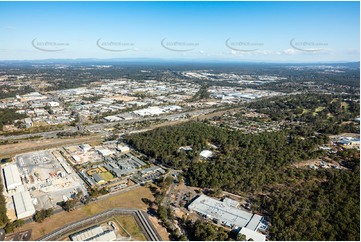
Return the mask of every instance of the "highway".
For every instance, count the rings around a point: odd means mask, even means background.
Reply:
[[[204,109],[175,113],[160,116],[152,117],[139,117],[134,119],[128,120],[124,120],[116,122],[99,123],[95,124],[84,125],[83,128],[85,131],[89,131],[93,133],[101,133],[105,135],[108,133],[105,129],[110,128],[117,124],[129,124],[141,121],[146,121],[155,120],[159,119],[167,121],[172,120],[178,120],[182,119],[184,120],[187,115],[191,117],[195,117],[206,114],[212,112],[216,110],[214,107],[209,109]],[[15,140],[28,139],[28,138],[41,136],[45,138],[49,138],[56,137],[57,133],[62,132],[76,132],[78,127],[68,126],[62,129],[44,132],[25,134],[5,136],[0,136],[0,140]]]

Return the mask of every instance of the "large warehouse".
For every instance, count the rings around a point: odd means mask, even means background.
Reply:
[[[24,191],[26,192],[19,192],[14,194],[13,196],[13,200],[16,213],[18,219],[26,218],[27,217],[32,216],[35,212],[36,211],[32,202],[32,200],[29,191]]]
[[[19,171],[16,165],[15,164],[11,164],[11,165],[6,166],[3,168],[3,172],[5,181],[6,187],[8,191],[13,190],[15,190],[17,187],[22,185],[22,183]]]
[[[212,198],[202,194],[189,205],[189,210],[194,211],[208,218],[213,220],[218,223],[230,227],[245,227],[256,232],[261,222],[263,217],[259,215],[255,214],[242,210],[237,207],[238,202],[234,201],[233,203],[231,199],[226,199],[223,202]]]
[[[104,231],[104,230],[101,226],[97,225],[91,227],[84,230],[78,232],[69,236],[72,241],[112,241],[116,240],[116,235],[114,231],[115,230],[108,230]]]

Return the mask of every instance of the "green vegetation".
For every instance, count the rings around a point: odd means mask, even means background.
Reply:
[[[132,215],[116,215],[118,216],[114,216],[117,222],[122,225],[127,232],[131,235],[134,240],[146,241],[146,238],[141,229]],[[125,232],[123,236],[127,236],[127,234]]]
[[[267,167],[267,172],[283,165],[302,160],[317,157],[321,152],[315,150],[316,146],[324,143],[328,140],[326,136],[320,135],[307,139],[299,135],[297,130],[276,132],[272,133],[264,133],[256,135],[242,133],[208,125],[198,122],[189,122],[184,124],[170,127],[161,127],[148,132],[133,134],[124,138],[130,145],[163,163],[179,168],[189,168],[194,171],[198,170],[199,166],[204,167],[209,166],[223,168],[229,172],[235,166],[243,166],[234,173],[239,175],[244,173],[248,178],[247,171],[240,172],[251,167],[255,172],[263,169]],[[205,163],[197,163],[200,151],[208,147],[208,141],[219,147],[218,151],[218,157]],[[180,146],[191,146],[193,150],[189,151],[179,150]],[[210,176],[205,180],[216,180]]]
[[[4,186],[2,182],[2,175],[0,178],[0,227],[7,223],[8,221],[6,205],[6,201],[3,192]]]
[[[206,222],[199,220],[197,220],[197,221],[193,223],[189,223],[185,226],[189,232],[189,236],[191,241],[220,241],[233,240],[231,236],[232,234],[228,231],[227,231],[222,227],[216,226],[210,223],[211,222]]]
[[[16,96],[17,95],[21,95],[36,91],[32,87],[28,86],[23,86],[19,87],[9,86],[2,85],[0,89],[0,99],[8,98],[12,98]]]
[[[278,97],[257,101],[248,105],[249,108],[255,109],[259,112],[269,115],[272,120],[279,121],[283,120],[305,122],[307,123],[307,127],[302,127],[305,129],[314,129],[315,131],[327,134],[336,134],[344,132],[355,132],[359,133],[359,125],[355,123],[355,124],[340,125],[345,121],[349,121],[359,116],[360,107],[358,102],[352,101],[351,99],[359,100],[359,96],[340,96],[321,94],[301,94],[283,97]]]
[[[194,101],[204,99],[206,99],[210,97],[210,93],[208,91],[208,86],[206,85],[202,85],[198,91],[192,98],[191,100]]]
[[[360,179],[359,168],[352,171],[345,171],[335,170],[328,172],[318,172],[314,174],[306,170],[294,170],[293,173],[297,177],[296,181],[288,184],[283,183],[283,186],[278,186],[268,195],[262,196],[260,203],[263,214],[268,215],[271,219],[270,235],[272,239],[277,240],[338,240],[359,241],[360,239]]]
[[[103,172],[98,174],[106,181],[108,181],[114,178],[114,176],[109,172]]]
[[[37,210],[33,216],[34,221],[37,222],[41,223],[42,222],[46,219],[45,218],[49,217],[53,214],[53,210],[54,209],[51,208],[47,209]]]
[[[23,220],[19,219],[20,220],[16,220],[12,222],[8,222],[5,227],[4,226],[5,231],[7,234],[13,232],[15,228],[18,228],[22,226],[22,224],[23,226],[25,222]]]
[[[14,109],[0,109],[0,130],[2,130],[3,126],[4,125],[11,124],[16,120],[26,118],[26,115],[24,114],[20,114],[15,112],[18,110]]]

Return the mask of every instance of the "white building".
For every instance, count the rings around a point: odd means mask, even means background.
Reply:
[[[113,152],[115,151],[112,151],[108,149],[96,149],[97,152],[104,157],[109,156],[115,153]]]
[[[119,151],[122,153],[125,153],[130,152],[130,148],[129,147],[124,145],[118,144],[117,149]]]
[[[13,200],[16,213],[18,219],[22,219],[33,215],[36,211],[32,202],[32,200],[29,191],[25,191],[23,192],[19,192],[14,194],[13,196]]]
[[[14,190],[18,187],[22,185],[22,183],[19,171],[16,165],[15,164],[11,164],[11,165],[6,166],[3,168],[3,172],[5,180],[6,187],[8,191],[10,190]]]
[[[220,201],[202,194],[189,205],[188,207],[190,211],[194,211],[219,224],[230,227],[245,227],[252,230],[257,229],[261,222],[262,218],[263,217],[238,208],[234,206],[236,206],[236,202],[229,201],[232,199],[228,199],[225,201]]]
[[[33,123],[31,118],[25,118],[26,129],[27,128],[29,128],[33,126]]]
[[[205,158],[210,158],[213,154],[213,152],[209,150],[203,150],[202,152],[201,150],[200,157]]]
[[[59,105],[60,107],[59,102],[48,102],[48,105],[51,107],[59,107]]]
[[[74,234],[70,235],[71,240],[74,241],[112,241],[116,240],[116,235],[114,231],[115,230],[108,230],[104,231],[104,229],[100,226],[97,225],[81,231]]]
[[[266,236],[262,234],[252,230],[245,227],[241,228],[240,232],[238,233],[243,234],[247,237],[246,238],[247,241],[251,239],[254,241],[266,241]]]

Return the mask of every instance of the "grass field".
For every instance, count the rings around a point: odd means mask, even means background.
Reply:
[[[72,211],[70,212],[62,212],[54,215],[49,218],[45,219],[45,221],[41,223],[34,222],[26,224],[20,228],[15,231],[23,231],[28,229],[32,229],[32,234],[30,240],[35,240],[40,237],[66,225],[75,221],[78,221],[101,212],[114,208],[129,208],[146,210],[147,206],[141,199],[143,198],[147,198],[151,200],[155,200],[151,192],[148,188],[143,187],[139,187],[133,190],[115,195],[104,199],[93,202],[88,205]]]
[[[108,181],[114,178],[114,176],[109,172],[103,172],[98,174],[106,181]]]
[[[13,144],[8,144],[0,145],[0,158],[6,158],[14,156],[21,153],[31,152],[33,151],[47,149],[64,146],[68,145],[85,143],[94,144],[99,144],[101,140],[100,135],[95,135],[93,136],[89,136],[72,138],[68,138],[60,139],[61,138],[48,139],[33,141],[29,141],[21,142]]]
[[[118,216],[114,216],[114,217],[118,223],[120,223],[125,229],[131,235],[133,240],[141,241],[145,241],[146,239],[146,238],[141,229],[136,222],[133,216],[129,215],[116,215]]]

